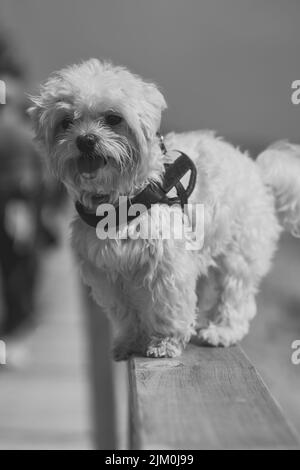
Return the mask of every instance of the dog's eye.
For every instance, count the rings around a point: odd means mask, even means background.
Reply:
[[[71,117],[67,117],[63,119],[61,123],[61,127],[63,130],[67,130],[73,123],[73,119]]]
[[[107,123],[110,126],[114,126],[118,125],[122,122],[123,118],[119,115],[113,114],[109,114],[105,116],[106,125]]]

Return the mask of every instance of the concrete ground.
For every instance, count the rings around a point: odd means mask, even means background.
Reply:
[[[38,299],[38,310],[40,314],[40,324],[35,331],[21,343],[7,345],[7,365],[0,365],[0,449],[87,449],[91,447],[92,438],[90,412],[90,396],[87,361],[85,346],[85,325],[76,268],[70,252],[68,240],[57,250],[48,253],[43,261]]]

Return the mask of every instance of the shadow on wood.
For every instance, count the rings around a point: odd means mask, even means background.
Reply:
[[[101,310],[88,295],[87,291],[85,291],[85,299],[88,318],[88,329],[90,349],[90,367],[92,399],[92,415],[94,431],[94,444],[96,449],[112,450],[115,449],[124,449],[128,448],[128,380],[127,365],[125,362],[119,363],[113,362],[111,354],[111,334],[108,320]]]
[[[112,363],[110,353],[110,333],[108,321],[106,317],[95,304],[91,298],[86,294],[86,310],[88,317],[88,329],[91,361],[90,359],[91,368],[90,372],[92,389],[92,415],[94,431],[94,441],[96,449],[114,450],[117,446],[116,421],[114,395]]]

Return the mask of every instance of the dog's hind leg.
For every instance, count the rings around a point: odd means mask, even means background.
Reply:
[[[228,262],[226,268],[224,263],[220,278],[220,295],[217,306],[211,313],[211,317],[208,326],[198,329],[197,335],[202,342],[215,346],[229,346],[238,342],[248,333],[250,320],[256,315],[256,304],[255,300],[256,286],[255,277],[251,276],[251,267],[240,257],[235,257],[235,259],[231,259],[232,263],[229,269]]]

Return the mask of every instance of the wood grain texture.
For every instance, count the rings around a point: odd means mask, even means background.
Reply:
[[[129,362],[131,413],[131,448],[136,449],[262,449],[299,448],[298,440],[254,368],[239,347],[227,348],[206,348],[191,344],[181,358],[171,359],[158,359],[134,358]]]

